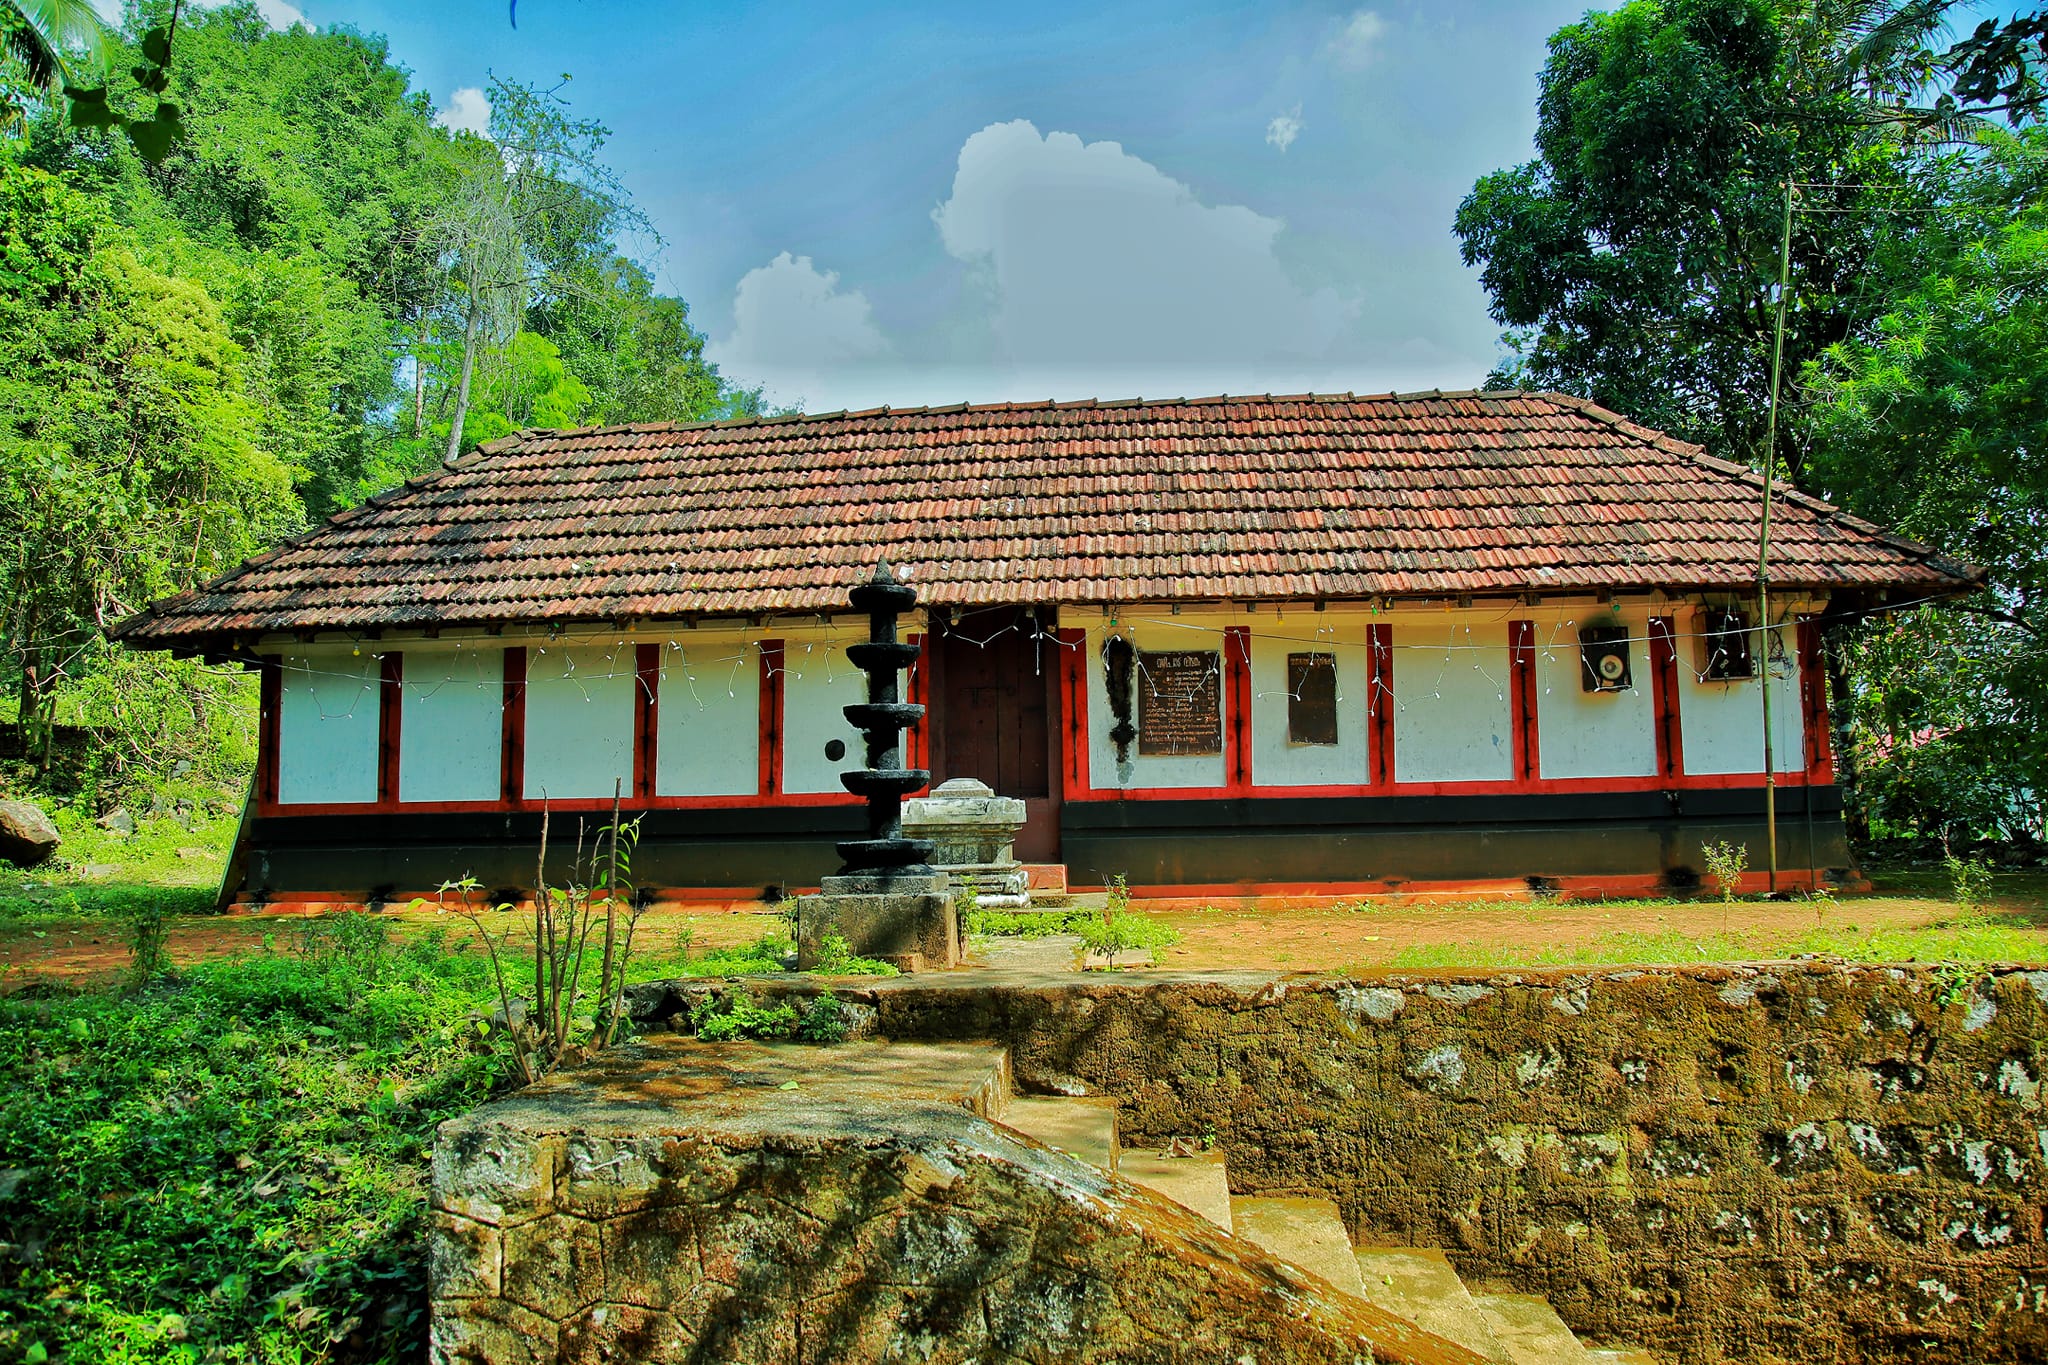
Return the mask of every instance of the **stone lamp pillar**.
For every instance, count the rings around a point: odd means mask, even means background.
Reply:
[[[1020,909],[1029,906],[1028,875],[1013,853],[1013,841],[1025,823],[1026,809],[1023,800],[998,796],[989,786],[973,778],[956,778],[940,785],[929,794],[906,801],[902,824],[905,835],[932,842],[931,861],[947,874],[954,888],[971,887],[981,908]]]
[[[913,588],[900,582],[882,561],[870,579],[849,592],[851,606],[870,615],[870,640],[847,648],[848,660],[868,674],[867,702],[845,706],[844,715],[864,733],[866,769],[841,773],[842,785],[866,800],[866,837],[836,844],[844,864],[837,875],[824,878],[818,895],[799,898],[796,909],[798,968],[805,971],[816,964],[827,936],[843,937],[854,955],[889,960],[902,970],[957,966],[960,960],[957,918],[951,906],[946,875],[927,864],[934,845],[928,840],[903,837],[901,798],[928,785],[929,773],[902,765],[902,733],[923,718],[925,707],[900,701],[899,671],[917,660],[918,647],[897,641],[897,618],[917,601]]]

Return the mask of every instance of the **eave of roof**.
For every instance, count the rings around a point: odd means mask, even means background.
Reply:
[[[219,577],[123,621],[112,633],[137,646],[208,650],[270,632],[401,630],[841,610],[846,587],[879,554],[906,568],[930,606],[1254,599],[1342,599],[1630,592],[1731,592],[1753,585],[1761,475],[1577,398],[1549,392],[1426,392],[987,404],[516,433],[343,513]],[[1786,590],[1942,596],[1979,586],[1984,574],[1778,483],[1772,580]]]

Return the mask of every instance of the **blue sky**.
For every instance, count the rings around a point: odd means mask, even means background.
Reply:
[[[726,374],[810,409],[1017,399],[1475,387],[1498,356],[1497,329],[1449,228],[1457,204],[1479,174],[1528,159],[1545,37],[1588,7],[1582,0],[1331,3],[719,4],[520,0],[515,30],[503,0],[260,0],[271,22],[347,23],[389,36],[394,56],[453,121],[477,117],[489,75],[551,85],[567,72],[573,110],[613,129],[608,158],[665,240],[654,261],[661,287],[686,299]]]

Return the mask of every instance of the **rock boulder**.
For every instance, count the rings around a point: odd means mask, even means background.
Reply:
[[[62,843],[59,832],[41,809],[28,801],[0,800],[0,859],[23,868],[32,868],[46,861]]]

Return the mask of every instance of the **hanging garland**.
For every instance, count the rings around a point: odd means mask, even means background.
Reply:
[[[1138,736],[1132,717],[1135,674],[1135,652],[1129,641],[1120,636],[1113,636],[1106,642],[1104,655],[1105,667],[1105,680],[1110,707],[1116,723],[1108,735],[1116,749],[1117,762],[1129,762],[1131,744]]]

